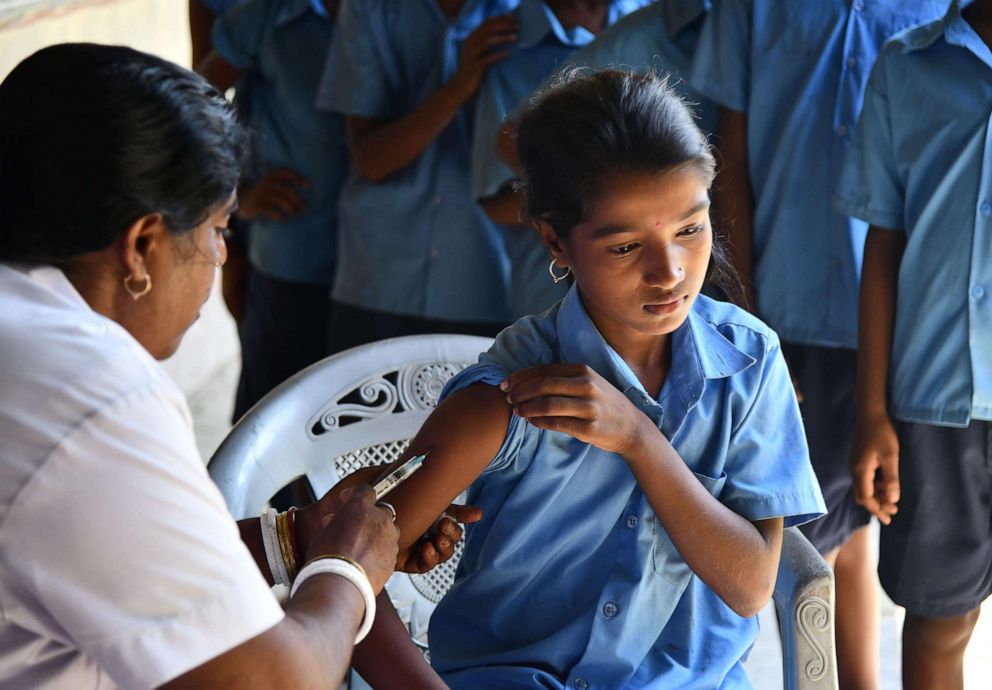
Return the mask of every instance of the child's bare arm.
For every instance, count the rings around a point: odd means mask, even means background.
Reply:
[[[572,364],[540,365],[514,373],[506,382],[506,394],[516,413],[538,428],[556,430],[624,457],[638,483],[678,551],[693,571],[742,617],[756,614],[770,598],[778,569],[783,527],[782,517],[751,522],[721,503],[702,485],[654,423],[634,406],[623,394],[589,367]]]
[[[897,509],[900,491],[898,469],[898,441],[888,414],[886,393],[893,332],[899,267],[906,241],[904,232],[871,226],[866,240],[860,297],[859,346],[856,391],[856,425],[851,461],[851,468],[856,499],[884,524],[889,524]]]

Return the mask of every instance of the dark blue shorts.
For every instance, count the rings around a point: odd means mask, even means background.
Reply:
[[[793,375],[797,380],[804,399],[800,406],[812,463],[828,510],[828,515],[799,527],[819,552],[826,553],[846,543],[854,532],[868,524],[871,515],[854,501],[849,463],[854,423],[854,389],[857,353],[849,349],[783,343],[783,352]]]
[[[965,429],[894,421],[900,444],[900,473],[901,495],[892,524],[881,528],[879,575],[882,586],[891,599],[913,615],[934,618],[959,616],[975,609],[992,593],[992,422],[974,421]]]

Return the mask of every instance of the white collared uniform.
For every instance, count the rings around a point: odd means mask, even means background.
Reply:
[[[0,688],[148,688],[160,685],[278,624],[283,614],[241,540],[235,524],[197,455],[188,409],[180,391],[148,353],[118,324],[92,311],[58,269],[0,266]]]

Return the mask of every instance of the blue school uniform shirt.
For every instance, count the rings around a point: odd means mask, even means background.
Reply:
[[[497,228],[489,221],[471,194],[469,157],[472,117],[469,103],[417,159],[379,183],[366,180],[352,170],[344,186],[340,204],[340,264],[332,294],[337,301],[372,310],[425,318],[480,322],[509,321],[508,264]],[[337,38],[329,53],[317,106],[349,116],[394,121],[410,113],[456,74],[462,42],[487,18],[513,10],[517,0],[467,0],[456,19],[447,20],[435,0],[344,0],[339,10]]]
[[[220,55],[251,79],[247,108],[253,133],[253,175],[256,180],[268,170],[278,167],[294,169],[309,181],[299,192],[306,206],[299,215],[278,222],[261,216],[250,223],[249,259],[253,267],[281,280],[318,285],[331,285],[335,266],[338,196],[347,171],[348,161],[342,118],[317,111],[314,102],[323,67],[323,57],[331,41],[333,25],[322,0],[246,0],[214,21],[214,46]]]
[[[885,46],[873,70],[862,113],[836,195],[838,208],[880,227],[905,230],[907,243],[899,271],[895,327],[890,366],[890,413],[902,420],[963,427],[973,419],[992,420],[992,117],[992,52],[953,5],[944,18],[900,34]]]
[[[484,521],[470,527],[454,585],[432,615],[430,641],[432,662],[453,690],[513,687],[550,689],[749,688],[740,663],[757,634],[757,618],[739,618],[691,572],[665,532],[622,458],[558,432],[540,430],[514,415],[499,453],[469,491],[468,500],[485,511]],[[490,351],[450,381],[442,397],[480,381],[495,386],[512,372],[542,362],[586,363],[625,394],[634,405],[656,423],[703,485],[721,502],[750,521],[783,516],[788,527],[821,516],[826,510],[812,469],[792,385],[774,333],[754,317],[731,305],[699,296],[684,324],[672,334],[672,366],[657,399],[648,394],[625,362],[604,340],[584,310],[576,287],[542,316],[525,317],[501,333]]]
[[[544,0],[523,0],[515,12],[518,28],[518,42],[509,48],[507,58],[489,68],[477,96],[471,158],[474,199],[492,197],[517,176],[502,160],[496,148],[496,140],[506,117],[514,108],[527,101],[543,80],[565,64],[576,49],[593,41],[596,36],[581,26],[566,30]],[[530,227],[500,226],[510,264],[510,292],[514,317],[542,312],[563,296],[568,283],[554,284],[548,273],[549,256],[538,236]],[[612,0],[608,8],[607,26],[642,6],[649,0]]]
[[[754,275],[758,312],[786,341],[832,347],[856,348],[858,288],[867,224],[833,211],[830,203],[849,138],[861,107],[865,84],[879,48],[887,38],[907,26],[940,16],[947,5],[947,0],[725,0],[715,3],[701,35],[690,80],[698,91],[723,107],[746,114],[750,178],[754,196]]]

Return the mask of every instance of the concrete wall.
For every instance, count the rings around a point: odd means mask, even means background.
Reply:
[[[56,43],[81,41],[125,45],[156,54],[185,66],[189,64],[190,48],[186,0],[5,0],[0,0],[0,80],[21,60],[42,47]]]

